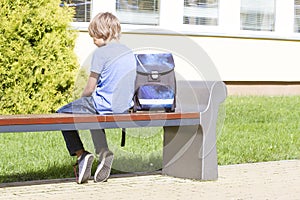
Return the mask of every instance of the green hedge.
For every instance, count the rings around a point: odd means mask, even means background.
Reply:
[[[74,52],[74,47],[77,33],[69,27],[74,11],[66,7],[59,7],[61,0],[0,0],[0,80],[1,84],[0,97],[0,114],[7,114],[34,113],[48,113],[53,112],[59,107],[73,99],[74,80],[79,67],[76,56]]]

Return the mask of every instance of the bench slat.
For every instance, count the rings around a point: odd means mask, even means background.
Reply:
[[[201,114],[197,112],[181,113],[151,113],[147,112],[147,113],[120,114],[114,115],[97,115],[75,114],[65,114],[61,113],[49,114],[41,114],[19,115],[0,115],[0,126],[19,125],[28,125],[49,124],[66,124],[83,123],[106,122],[111,122],[134,121],[143,121],[164,120],[187,119],[199,119]]]

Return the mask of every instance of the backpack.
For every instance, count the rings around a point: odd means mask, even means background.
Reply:
[[[171,53],[159,53],[155,54],[135,54],[136,59],[137,63],[137,72],[135,84],[135,93],[133,99],[134,104],[133,108],[133,112],[139,111],[143,111],[162,110],[168,112],[174,112],[176,105],[176,81],[174,69],[175,66],[173,57]]]
[[[173,57],[171,53],[160,53],[156,54],[135,54],[136,59],[137,63],[135,86],[135,92],[133,98],[134,106],[133,104],[132,110],[133,112],[142,111],[153,111],[153,110],[169,112],[174,112],[176,105],[176,81],[174,69],[175,66]],[[121,146],[125,147],[126,130],[125,128],[122,128]]]

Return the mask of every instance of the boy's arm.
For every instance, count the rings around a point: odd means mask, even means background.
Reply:
[[[95,89],[96,88],[99,76],[100,75],[94,72],[91,72],[87,82],[87,84],[81,96],[84,97],[91,96]]]

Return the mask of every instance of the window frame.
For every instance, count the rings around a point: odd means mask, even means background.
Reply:
[[[183,20],[184,0],[172,1],[171,5],[169,0],[160,0],[159,25],[146,25],[122,24],[122,33],[132,33],[155,34],[181,34],[195,36],[200,36],[249,38],[275,39],[286,40],[300,40],[300,33],[294,31],[295,27],[294,0],[275,0],[275,26],[274,31],[263,31],[241,30],[240,27],[240,10],[241,0],[233,0],[229,5],[227,0],[218,0],[219,3],[218,8],[218,25],[214,26],[210,25],[198,25],[184,24]],[[107,11],[116,14],[115,0],[92,0],[92,17],[99,12]],[[72,22],[71,26],[76,29],[82,31],[87,31],[89,22]]]
[[[298,5],[297,6],[295,2],[294,7],[294,32],[296,33],[300,33],[300,4]],[[298,10],[299,14],[298,15],[296,10]],[[297,19],[299,22],[296,22]]]
[[[159,3],[160,0],[135,0],[134,2],[130,2],[134,4],[126,4],[126,0],[123,1],[125,2],[120,2],[123,0],[119,0],[119,5],[119,9],[115,8],[116,16],[121,20],[119,21],[123,24],[131,24],[130,21],[133,20],[135,25],[144,25],[157,26],[159,23],[159,19],[160,15],[159,10],[160,10]],[[147,1],[152,1],[148,3],[144,2]],[[117,0],[116,1],[115,0],[117,6]]]
[[[241,8],[240,15],[241,23],[240,28],[241,30],[262,31],[266,31],[271,32],[275,31],[276,15],[276,0],[273,0],[272,5],[273,3],[273,5],[269,7],[274,9],[272,10],[267,10],[271,12],[265,14],[266,7],[270,5],[264,3],[264,6],[260,5],[259,7],[255,2],[252,6],[254,5],[254,8],[248,5],[249,6],[244,5],[243,6],[241,2],[240,10]],[[268,23],[266,27],[264,24],[264,20],[265,16],[272,24]],[[270,3],[270,0],[263,0],[265,1]],[[248,1],[252,1],[250,0],[246,0],[246,2]],[[243,0],[241,0],[242,3]],[[244,17],[244,19],[241,18]]]
[[[75,13],[76,13],[77,6],[82,6],[86,7],[84,9],[84,17],[83,21],[78,21],[75,23],[87,22],[87,24],[89,19],[90,21],[91,16],[92,8],[91,10],[92,6],[92,0],[83,0],[81,1],[85,1],[81,3],[77,2],[76,3],[71,0],[70,1],[66,0],[65,1],[61,1],[60,6],[62,7],[66,6],[72,8],[76,9],[75,10]],[[74,17],[74,19],[83,19],[79,17],[76,17],[76,14]],[[88,10],[88,7],[90,7],[90,10]]]

